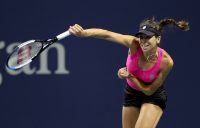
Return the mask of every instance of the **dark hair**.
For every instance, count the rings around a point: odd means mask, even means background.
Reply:
[[[177,27],[184,31],[188,31],[190,29],[189,26],[189,22],[183,20],[179,21],[177,21],[173,19],[168,19],[168,18],[160,20],[161,21],[156,21],[154,17],[150,19],[147,19],[143,20],[140,24],[140,26],[142,26],[146,25],[151,27],[161,32],[162,32],[163,28],[167,26],[172,25]]]

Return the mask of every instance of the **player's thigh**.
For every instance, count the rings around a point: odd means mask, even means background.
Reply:
[[[137,107],[131,106],[126,106],[126,107],[124,106],[122,110],[122,122],[123,128],[135,128],[135,125],[139,115],[140,111],[141,110]]]
[[[144,103],[141,108],[139,116],[137,121],[136,124],[135,128],[155,128],[157,125],[159,121],[161,116],[162,116],[163,112],[163,111],[159,106],[149,103]]]

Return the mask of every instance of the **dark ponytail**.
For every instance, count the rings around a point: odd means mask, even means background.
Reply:
[[[184,31],[188,31],[190,28],[189,27],[189,23],[187,21],[183,21],[182,19],[182,21],[178,21],[178,22],[173,19],[164,19],[160,21],[159,24],[159,30],[161,30],[162,31],[165,26],[172,25],[177,27]]]

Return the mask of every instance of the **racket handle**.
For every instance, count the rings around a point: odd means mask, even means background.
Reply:
[[[59,40],[60,40],[70,35],[71,35],[69,31],[66,31],[62,33],[55,37],[58,39]]]

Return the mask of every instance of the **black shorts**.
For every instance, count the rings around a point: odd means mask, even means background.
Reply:
[[[161,86],[155,93],[150,96],[145,95],[143,92],[139,91],[136,90],[132,88],[128,85],[127,84],[124,90],[124,101],[123,105],[126,106],[134,106],[140,108],[143,103],[149,103],[159,106],[163,111],[166,108],[167,96],[166,90],[165,90],[164,86]]]

